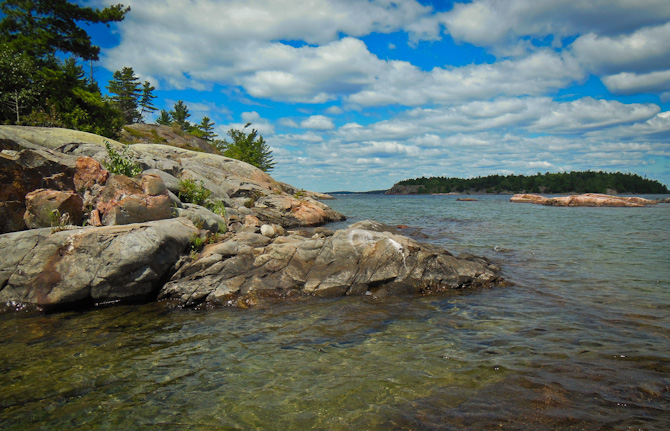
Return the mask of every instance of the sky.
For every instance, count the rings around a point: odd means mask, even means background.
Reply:
[[[184,100],[196,124],[206,115],[214,122],[219,139],[251,122],[272,149],[276,166],[270,173],[276,179],[310,191],[364,191],[390,188],[396,181],[424,176],[464,177],[588,170],[635,173],[670,186],[670,2],[666,0],[474,0],[470,1],[360,0],[118,0],[132,8],[123,21],[108,28],[102,25],[88,27],[94,43],[103,49],[94,73],[103,88],[115,70],[128,66],[155,86],[156,106],[169,111],[177,100]],[[83,5],[103,8],[113,2],[100,0],[78,1]]]

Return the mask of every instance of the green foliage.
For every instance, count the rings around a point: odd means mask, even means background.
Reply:
[[[6,44],[0,44],[0,119],[15,120],[16,124],[21,124],[21,115],[25,112],[30,112],[31,108],[44,90],[44,85],[38,74],[35,74],[35,63],[32,58],[26,55],[15,51]]]
[[[205,245],[217,243],[221,240],[221,235],[219,232],[215,233],[207,232],[203,234],[193,234],[190,241],[190,247],[191,253],[190,257],[194,260],[196,260],[200,251],[205,247]]]
[[[90,37],[80,25],[121,21],[129,9],[119,4],[101,10],[80,6],[67,0],[4,0],[0,5],[3,15],[0,24],[0,122],[37,126],[64,127],[94,133],[114,138],[123,124],[123,117],[110,101],[103,98],[97,85],[92,78],[86,79],[82,68],[75,59],[97,60],[99,48],[91,44]],[[59,53],[72,53],[72,57],[62,61],[57,57]]]
[[[212,141],[215,137],[219,136],[213,132],[214,128],[214,123],[206,116],[202,119],[201,123],[196,126],[201,133],[199,137],[200,137],[208,141]]]
[[[85,80],[82,67],[78,65],[74,59],[70,58],[62,62],[54,60],[53,64],[38,71],[37,75],[44,86],[43,99],[39,101],[32,108],[32,112],[20,123],[35,126],[58,127],[69,128],[115,138],[124,122],[122,115],[110,101],[103,98],[95,86]]]
[[[66,0],[4,0],[0,7],[5,16],[0,23],[0,39],[9,43],[16,51],[25,53],[32,58],[43,59],[54,55],[58,52],[71,54],[85,60],[98,60],[99,47],[92,45],[90,37],[79,25],[87,24],[117,22],[123,20],[125,15],[131,9],[120,4],[107,7],[101,10],[81,6]]]
[[[142,94],[139,101],[140,113],[141,122],[143,119],[144,115],[148,113],[152,113],[158,109],[153,105],[153,101],[156,97],[153,93],[155,87],[151,85],[149,81],[144,81],[142,89]]]
[[[187,179],[180,179],[179,184],[179,190],[178,197],[184,202],[192,203],[198,205],[203,205],[207,199],[211,194],[211,192],[205,188],[202,179],[199,185],[195,180]]]
[[[231,129],[227,132],[233,142],[215,140],[215,145],[221,151],[224,156],[240,160],[257,167],[265,172],[272,170],[275,164],[272,157],[272,152],[267,144],[257,130],[253,129],[249,134],[243,131],[252,124],[248,123],[242,130]]]
[[[619,193],[642,194],[663,194],[670,193],[666,186],[657,181],[647,179],[635,174],[614,173],[587,171],[582,172],[554,173],[537,174],[533,176],[513,175],[504,176],[494,175],[469,179],[437,177],[410,179],[398,182],[394,186],[418,186],[417,193],[421,194],[467,192],[510,193]]]
[[[206,205],[209,210],[218,215],[225,218],[226,214],[225,205],[223,201],[218,200],[214,202],[212,202],[208,201],[207,205]]]
[[[190,116],[188,109],[184,102],[179,100],[173,105],[173,110],[169,113],[172,119],[172,124],[176,124],[182,131],[188,131],[190,124],[187,120]]]
[[[301,199],[305,197],[306,195],[304,189],[302,189],[298,191],[293,195],[297,199]]]
[[[161,110],[159,116],[156,120],[156,124],[163,125],[168,125],[168,126],[172,124],[172,118],[170,114],[170,113],[165,110]]]
[[[110,161],[104,163],[105,168],[110,172],[114,174],[123,175],[130,177],[134,177],[138,175],[143,171],[139,164],[132,162],[129,157],[128,152],[128,146],[126,146],[121,154],[117,153],[111,146],[109,142],[105,140],[105,145]]]
[[[61,214],[59,209],[54,209],[49,213],[49,217],[51,229],[52,234],[53,233],[65,230],[70,223],[70,217],[69,213],[65,213]]]
[[[153,143],[160,144],[167,142],[167,138],[161,137],[155,129],[151,129],[150,134],[151,134],[151,138],[150,138]]]
[[[120,71],[115,71],[112,80],[109,81],[108,90],[113,96],[111,98],[123,115],[124,120],[126,124],[137,122],[141,119],[141,115],[138,109],[138,102],[142,94],[140,87],[139,78],[134,73],[132,67],[125,67]]]

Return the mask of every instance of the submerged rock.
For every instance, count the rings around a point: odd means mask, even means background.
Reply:
[[[4,254],[0,262],[0,303],[33,304],[45,309],[60,308],[72,308],[82,304],[88,305],[113,301],[133,301],[153,299],[170,269],[183,253],[197,230],[188,220],[179,218],[123,226],[91,227],[68,230],[52,233],[51,229],[37,229],[0,235],[0,248]]]
[[[642,207],[659,203],[658,201],[637,197],[627,197],[591,193],[579,195],[558,197],[551,198],[532,194],[518,194],[513,196],[509,201],[517,203],[526,203],[539,204],[547,206],[560,206],[575,207],[579,206],[600,207]]]
[[[316,234],[310,237],[294,233],[272,239],[267,236],[246,232],[236,234],[223,243],[207,246],[196,260],[184,263],[160,292],[159,299],[170,299],[185,307],[202,304],[247,306],[265,298],[284,298],[298,296],[312,296],[329,297],[348,295],[373,295],[378,296],[415,293],[424,294],[459,288],[495,285],[499,280],[499,268],[484,259],[471,256],[455,257],[445,250],[428,244],[423,244],[392,232],[393,228],[367,221],[358,223],[327,236]]]

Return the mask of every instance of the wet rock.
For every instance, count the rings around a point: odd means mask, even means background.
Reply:
[[[0,235],[0,247],[5,253],[0,262],[0,302],[10,302],[34,304],[46,309],[55,308],[72,308],[82,304],[92,304],[113,301],[132,301],[153,299],[167,273],[188,246],[191,238],[198,230],[186,219],[170,219],[145,223],[120,226],[89,227],[52,233],[50,229],[37,229]]]
[[[368,294],[378,296],[414,293],[424,294],[456,288],[493,285],[499,281],[499,268],[482,258],[467,256],[457,258],[441,248],[417,242],[409,238],[384,230],[385,226],[377,223],[363,222],[325,237],[317,236],[307,237],[290,233],[272,240],[266,236],[246,232],[236,234],[224,243],[206,247],[199,258],[182,266],[160,292],[159,298],[175,300],[181,305],[192,306],[205,302],[220,305],[242,305],[264,298],[283,298],[295,296],[318,296],[325,297]]]

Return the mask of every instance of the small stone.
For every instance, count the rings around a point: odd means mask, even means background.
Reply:
[[[276,236],[276,232],[274,227],[266,224],[261,226],[260,231],[262,235],[268,237],[268,238],[272,238]]]

